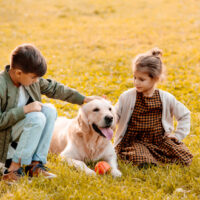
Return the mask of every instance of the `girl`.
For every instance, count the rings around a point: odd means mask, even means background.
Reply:
[[[134,83],[136,87],[124,92],[120,97],[115,107],[116,107],[118,119],[118,128],[115,137],[114,145],[117,152],[120,157],[125,160],[130,161],[135,165],[143,166],[147,164],[151,164],[156,165],[161,162],[164,163],[180,163],[184,165],[189,165],[192,160],[192,156],[187,147],[180,141],[189,134],[190,128],[190,111],[171,94],[156,88],[156,83],[160,80],[163,75],[163,64],[161,58],[161,50],[156,48],[146,53],[141,54],[136,57],[133,63]],[[174,134],[172,134],[173,130],[173,116],[175,117],[178,123]]]

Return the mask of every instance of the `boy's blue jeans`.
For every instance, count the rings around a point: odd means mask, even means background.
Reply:
[[[26,114],[26,118],[22,120],[15,124],[12,128],[12,141],[17,141],[18,143],[16,150],[10,145],[8,150],[7,159],[13,158],[11,160],[17,163],[21,162],[21,166],[23,165],[27,165],[31,164],[32,161],[41,161],[44,165],[47,161],[47,156],[51,140],[55,122],[57,115],[56,109],[52,106],[47,105],[43,104],[41,112],[33,112]]]

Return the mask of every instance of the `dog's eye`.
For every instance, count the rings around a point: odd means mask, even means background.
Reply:
[[[109,112],[110,111],[113,109],[109,108]]]
[[[96,108],[92,111],[97,112],[99,111],[99,108]]]

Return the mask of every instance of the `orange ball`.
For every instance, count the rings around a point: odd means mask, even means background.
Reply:
[[[95,172],[98,174],[103,175],[110,172],[111,168],[109,164],[108,163],[104,161],[102,161],[98,162],[95,166]]]

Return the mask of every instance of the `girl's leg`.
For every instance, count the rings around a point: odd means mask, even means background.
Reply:
[[[118,153],[118,156],[122,159],[129,162],[132,162],[133,165],[138,165],[146,163],[151,164],[157,164],[157,162],[156,158],[154,158],[152,154],[149,150],[144,144],[137,142],[131,144],[133,145],[129,147],[125,147],[120,150],[122,151]]]
[[[40,139],[38,144],[37,149],[36,149],[32,159],[34,161],[39,161],[43,163],[44,165],[47,161],[47,156],[51,140],[54,127],[55,121],[57,117],[57,113],[56,109],[52,106],[51,106],[44,104],[42,107],[42,111],[41,111],[44,115],[46,119],[46,123],[44,128]]]

